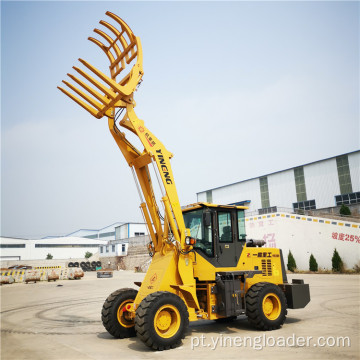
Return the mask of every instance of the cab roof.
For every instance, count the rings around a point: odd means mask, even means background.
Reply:
[[[182,211],[183,212],[192,211],[190,210],[199,209],[205,207],[215,208],[224,209],[239,209],[246,210],[250,207],[245,206],[225,205],[220,205],[204,202],[197,202],[199,203],[190,204],[183,208]]]

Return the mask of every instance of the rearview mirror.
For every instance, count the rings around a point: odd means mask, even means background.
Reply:
[[[204,226],[207,227],[211,225],[211,213],[209,212],[204,212],[203,215]]]

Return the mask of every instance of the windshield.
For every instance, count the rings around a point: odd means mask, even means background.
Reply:
[[[185,227],[190,229],[191,237],[196,238],[196,243],[193,248],[202,252],[209,257],[213,257],[214,252],[213,250],[212,227],[211,223],[209,226],[204,226],[203,217],[203,210],[195,210],[183,213],[185,223]]]

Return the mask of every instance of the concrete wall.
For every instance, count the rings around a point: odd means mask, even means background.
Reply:
[[[125,256],[127,255],[128,247],[128,243],[123,242],[125,243],[111,243],[103,245],[100,246],[99,254],[100,258],[107,257],[121,256]],[[123,247],[125,247],[124,251]]]
[[[360,232],[359,223],[335,220],[325,218],[304,216],[282,213],[246,218],[246,225],[247,239],[262,239],[267,242],[266,247],[274,247],[281,248],[283,252],[285,264],[287,263],[287,257],[290,249],[294,256],[299,270],[309,270],[309,258],[311,253],[314,255],[321,269],[332,269],[331,259],[335,248],[337,249],[347,268],[353,268],[360,260]]]
[[[143,233],[144,235],[148,235],[148,233],[147,229],[146,224],[136,223],[131,223],[130,226],[130,238],[136,237],[138,233]]]
[[[102,259],[104,257],[125,256],[128,254],[129,248],[140,245],[146,246],[149,243],[150,239],[148,235],[140,236],[111,241],[101,246],[100,245],[99,255]],[[125,250],[122,248],[125,247]],[[137,230],[139,229],[134,228]]]
[[[148,233],[147,228],[145,223],[126,223],[116,227],[115,232],[115,240],[120,240],[124,239],[131,238],[138,236],[137,233],[144,233],[144,235],[148,235]]]
[[[98,245],[104,243],[104,241],[100,240],[72,237],[48,238],[49,239],[33,240],[6,238],[0,238],[1,249],[0,258],[6,260],[16,257],[20,257],[20,260],[45,260],[48,253],[52,255],[54,259],[63,259],[84,258],[86,252],[88,251],[94,254],[94,253],[98,252]],[[14,246],[24,245],[22,247],[5,247],[9,245]]]
[[[338,207],[332,207],[319,209],[311,210],[309,211],[312,212],[312,215],[316,215],[320,216],[326,214],[330,214],[325,216],[336,215],[338,216],[336,217],[341,217],[340,212],[341,206],[336,206]],[[360,204],[355,204],[351,205],[345,205],[350,209],[351,213],[352,214],[346,217],[343,217],[343,220],[348,218],[349,217],[348,221],[356,221],[356,218],[359,222],[360,214]]]
[[[41,267],[57,266],[66,267],[69,262],[79,262],[79,264],[84,261],[85,262],[89,261],[90,263],[93,261],[99,261],[99,255],[96,251],[90,258],[86,259],[83,257],[68,259],[54,259],[48,260],[44,259],[30,260],[8,260],[0,259],[0,264],[1,268],[8,268],[9,266],[20,265],[25,265],[34,267],[38,267],[43,266]]]
[[[124,256],[102,257],[100,260],[103,268],[109,268],[115,270],[135,270],[135,268],[140,268],[144,271],[144,267],[151,259],[147,253],[141,253],[137,254]]]
[[[143,255],[134,255],[130,256],[122,257],[119,264],[120,269],[127,270],[135,270],[135,268],[141,269],[143,270],[144,265],[151,261],[149,255],[141,254]]]

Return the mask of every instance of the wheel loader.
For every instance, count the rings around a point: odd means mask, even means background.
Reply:
[[[141,202],[140,208],[150,236],[149,250],[153,258],[143,281],[135,284],[139,289],[125,288],[117,290],[108,296],[102,307],[102,322],[107,331],[116,338],[137,336],[149,347],[156,350],[166,350],[179,346],[190,322],[201,320],[230,321],[241,315],[246,315],[250,323],[259,330],[272,330],[280,328],[285,321],[288,309],[304,308],[310,300],[309,286],[299,279],[288,283],[281,249],[264,247],[264,241],[246,240],[245,207],[204,203],[197,203],[181,208],[170,163],[173,155],[136,115],[134,94],[143,78],[143,54],[140,40],[123,20],[113,13],[107,11],[108,21],[100,21],[101,28],[93,29],[97,37],[89,37],[109,58],[109,76],[102,72],[85,60],[79,59],[83,67],[73,66],[77,75],[67,74],[72,81],[62,81],[66,86],[58,88],[97,119],[107,117],[110,132],[132,171]],[[139,150],[130,142],[124,131],[134,134],[141,142],[143,149]],[[155,191],[154,172],[160,189]]]

